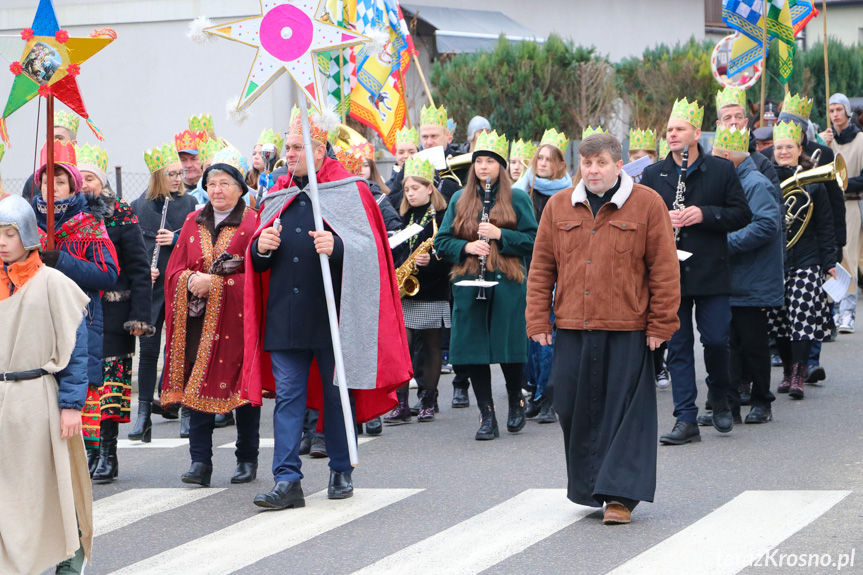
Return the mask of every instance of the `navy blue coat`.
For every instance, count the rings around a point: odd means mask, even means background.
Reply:
[[[751,222],[741,229],[728,234],[728,250],[730,261],[732,286],[730,304],[739,307],[781,307],[784,303],[784,270],[783,266],[784,248],[782,229],[782,214],[773,183],[759,170],[750,157],[737,166],[737,171],[753,216]]]
[[[58,385],[59,408],[82,410],[85,404],[89,382],[88,377],[88,331],[85,318],[77,328],[75,345],[67,367],[55,374]]]

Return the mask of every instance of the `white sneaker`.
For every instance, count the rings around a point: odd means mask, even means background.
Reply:
[[[855,330],[855,317],[853,311],[845,311],[840,314],[840,319],[838,327],[840,333],[853,333]]]

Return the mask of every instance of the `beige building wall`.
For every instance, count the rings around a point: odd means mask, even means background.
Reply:
[[[863,44],[863,3],[844,5],[827,4],[827,24],[829,37],[840,41],[846,45]],[[820,16],[810,21],[805,30],[808,46],[822,41],[824,23]],[[820,10],[821,2],[816,3]]]

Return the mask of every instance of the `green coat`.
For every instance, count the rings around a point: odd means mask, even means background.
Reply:
[[[486,272],[485,280],[500,282],[496,286],[486,289],[487,301],[476,300],[478,288],[472,287],[453,286],[453,299],[452,328],[449,352],[450,362],[455,365],[474,364],[523,363],[527,361],[528,351],[525,314],[527,275],[521,284],[510,280],[501,272]],[[538,226],[530,197],[522,190],[513,190],[513,206],[517,220],[517,230],[501,229],[501,240],[496,240],[500,254],[520,258],[524,268],[524,258],[531,254]],[[468,242],[453,235],[452,227],[458,201],[464,190],[460,190],[453,195],[435,241],[435,246],[440,256],[454,264],[464,263],[466,257],[464,247]],[[454,278],[453,282],[478,278],[461,276]],[[496,188],[491,202],[493,207],[496,198]]]

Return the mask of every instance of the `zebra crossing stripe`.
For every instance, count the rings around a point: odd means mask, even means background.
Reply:
[[[149,488],[147,489],[132,489],[94,501],[93,506],[94,536],[100,536],[129,525],[152,515],[177,508],[225,490],[221,488],[210,489],[190,488]]]
[[[848,495],[851,491],[746,491],[715,511],[612,571],[609,575],[671,575],[696,573],[700,575],[733,575],[753,564],[772,549],[826,512]]]
[[[328,500],[325,490],[306,497],[306,508],[281,511],[263,511],[248,519],[116,571],[115,575],[166,573],[182,573],[186,575],[228,575],[272,555],[286,550],[368,514],[372,513],[422,491],[422,489],[358,489],[350,500]]]
[[[573,504],[567,501],[565,489],[530,489],[488,510],[393,554],[354,573],[354,575],[415,574],[442,574],[467,575],[479,573],[587,516],[598,509]]]
[[[260,448],[274,448],[274,438],[260,438]],[[372,441],[378,437],[376,436],[361,436],[357,438],[359,446]],[[234,449],[236,446],[234,442],[231,442],[218,446],[218,448],[223,449]]]
[[[188,445],[189,441],[188,439],[175,438],[167,438],[163,439],[152,439],[151,443],[146,443],[139,441],[134,441],[126,439],[122,439],[118,440],[118,449],[151,449],[174,448]]]

